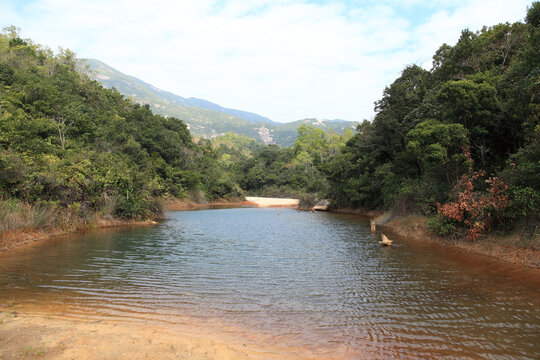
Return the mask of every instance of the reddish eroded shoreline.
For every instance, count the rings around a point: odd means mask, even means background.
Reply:
[[[432,233],[428,227],[428,218],[424,216],[413,215],[403,216],[392,216],[388,213],[384,213],[380,211],[361,209],[338,209],[334,212],[341,213],[345,213],[366,216],[376,223],[378,229],[408,239],[426,242],[435,242],[447,246],[451,246],[468,252],[474,254],[491,257],[510,264],[521,265],[534,268],[540,268],[540,250],[531,247],[525,248],[519,245],[520,241],[519,234],[512,234],[505,236],[488,235],[483,237],[476,242],[472,242],[461,239],[448,239],[442,238]]]
[[[517,246],[519,239],[518,235],[499,237],[489,235],[474,243],[461,240],[451,240],[440,238],[429,231],[426,217],[413,215],[398,217],[393,217],[383,211],[364,209],[339,208],[332,211],[336,213],[350,214],[368,217],[377,223],[378,228],[402,237],[419,241],[430,241],[462,249],[469,252],[496,258],[508,263],[536,268],[540,268],[540,251],[534,248],[525,248]],[[137,221],[131,220],[106,220],[102,219],[89,226],[71,230],[54,229],[49,228],[39,229],[21,229],[6,231],[0,234],[0,252],[21,247],[25,245],[45,240],[51,237],[94,228],[103,228],[129,226],[145,226],[157,224],[154,220]],[[206,203],[199,203],[191,201],[175,200],[165,201],[165,206],[168,211],[177,211],[224,207],[222,208],[248,206],[257,207],[257,204],[247,201],[229,201],[225,200]]]
[[[76,228],[70,229],[53,228],[49,227],[39,228],[21,228],[12,230],[8,230],[0,233],[0,252],[8,251],[14,249],[37,242],[46,240],[52,237],[99,228],[108,228],[130,226],[148,226],[158,224],[155,220],[150,219],[144,220],[112,219],[100,219],[90,224],[79,224]],[[172,200],[164,201],[165,208],[169,211],[189,210],[220,207],[228,207],[255,206],[255,204],[245,201],[226,201],[226,200],[207,203],[197,203],[192,201]]]
[[[95,223],[88,225],[81,225],[74,229],[46,228],[23,228],[5,231],[0,234],[0,252],[6,251],[48,239],[52,237],[98,228],[108,228],[128,226],[146,226],[158,224],[153,220],[127,220],[115,219],[111,220],[107,219],[99,219]]]
[[[360,348],[351,348],[344,346],[326,349],[292,346],[286,344],[269,342],[265,335],[252,331],[246,336],[228,336],[193,319],[183,324],[170,324],[141,319],[133,321],[118,319],[96,317],[95,314],[71,313],[69,306],[61,305],[46,298],[36,302],[17,302],[15,298],[7,303],[3,299],[0,303],[0,360],[26,358],[57,359],[183,359],[210,360],[239,360],[244,359],[273,360],[331,360],[364,358]],[[230,323],[220,325],[230,328]]]

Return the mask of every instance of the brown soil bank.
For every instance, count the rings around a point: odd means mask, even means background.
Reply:
[[[0,308],[0,360],[23,359],[67,359],[88,360],[101,359],[105,360],[116,359],[184,359],[207,360],[245,360],[249,359],[270,360],[292,360],[337,359],[333,357],[312,356],[306,353],[298,354],[296,349],[277,349],[267,346],[262,347],[247,340],[232,342],[226,339],[221,339],[219,334],[191,334],[181,329],[138,322],[119,322],[104,320],[76,319],[44,314],[40,310],[37,315],[34,311],[27,312],[16,305],[10,308]]]
[[[222,359],[250,359],[248,355],[231,347],[207,340],[199,339],[149,326],[138,326],[134,325],[47,318],[40,316],[19,314],[15,317],[8,313],[0,317],[0,358],[4,360],[32,358],[49,359]]]
[[[91,225],[83,224],[74,229],[67,230],[65,229],[45,227],[46,228],[22,228],[0,232],[0,252],[5,251],[26,245],[32,243],[45,240],[52,236],[56,236],[72,232],[87,230],[91,228],[102,228],[126,226],[132,226],[153,225],[158,223],[153,220],[145,220],[141,221],[116,219],[100,219]]]
[[[450,246],[454,246],[472,252],[493,257],[511,263],[525,265],[531,267],[540,268],[540,251],[534,248],[525,248],[519,234],[512,234],[505,236],[489,235],[481,238],[475,242],[471,242],[464,240],[454,239],[452,240],[441,238],[429,231],[428,226],[428,218],[421,216],[413,215],[398,217],[394,217],[387,213],[371,213],[367,214],[360,209],[353,213],[368,215],[371,216],[377,225],[377,229],[381,229],[405,238],[423,241],[435,241]]]
[[[51,227],[35,228],[30,228],[26,227],[0,232],[0,252],[20,247],[29,244],[45,240],[53,236],[61,235],[72,232],[88,230],[94,228],[103,228],[129,226],[136,226],[153,225],[158,223],[152,219],[139,221],[137,220],[115,219],[105,219],[101,218],[90,224],[83,223],[77,225],[71,229],[64,229]],[[192,201],[174,199],[163,202],[166,210],[170,211],[189,210],[205,208],[232,207],[244,206],[253,204],[246,201],[229,201],[225,200],[207,203],[199,203]]]

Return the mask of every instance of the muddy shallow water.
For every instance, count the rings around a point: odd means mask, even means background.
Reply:
[[[68,317],[118,320],[171,326],[236,342],[250,342],[277,353],[339,358],[371,357],[428,358],[540,358],[540,279],[538,271],[511,266],[465,254],[451,248],[396,239],[393,248],[383,248],[379,245],[380,233],[370,234],[369,224],[357,217],[337,214],[300,212],[288,209],[237,208],[175,212],[169,214],[169,220],[156,226],[92,232],[54,239],[31,247],[0,255],[0,302],[5,303],[12,299],[43,314],[52,313]]]

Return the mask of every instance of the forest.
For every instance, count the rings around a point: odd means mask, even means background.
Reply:
[[[474,33],[465,29],[454,47],[444,44],[434,53],[432,70],[428,71],[414,65],[407,66],[396,80],[384,90],[383,97],[375,104],[376,116],[372,122],[366,121],[358,127],[357,133],[328,167],[327,176],[331,184],[329,196],[335,204],[372,208],[391,208],[398,212],[432,215],[430,227],[441,235],[463,236],[474,241],[482,234],[494,230],[507,231],[516,226],[524,229],[531,238],[538,237],[538,214],[540,207],[540,128],[539,124],[540,96],[540,2],[535,2],[528,10],[525,23],[499,24]]]
[[[509,232],[518,227],[531,239],[538,237],[540,201],[540,2],[534,2],[528,10],[524,22],[499,24],[476,31],[463,30],[455,46],[444,44],[434,53],[432,69],[428,70],[416,65],[407,65],[399,77],[384,90],[382,98],[375,104],[376,115],[372,121],[365,120],[356,130],[341,134],[307,126],[300,126],[294,146],[281,148],[275,145],[265,145],[245,136],[227,133],[214,139],[193,139],[185,123],[180,119],[153,114],[147,105],[134,103],[113,89],[106,89],[90,78],[84,65],[71,50],[60,49],[57,53],[20,36],[17,27],[6,27],[0,38],[0,232],[23,228],[56,227],[73,229],[92,226],[98,219],[148,219],[162,216],[164,199],[188,199],[197,201],[232,200],[251,195],[301,198],[309,203],[325,198],[336,208],[388,209],[399,214],[418,214],[429,216],[431,230],[443,236],[461,237],[473,241],[489,231]]]

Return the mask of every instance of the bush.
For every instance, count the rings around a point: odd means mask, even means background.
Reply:
[[[441,236],[447,237],[453,234],[459,233],[456,227],[451,220],[444,216],[436,215],[429,219],[428,226],[429,230]]]
[[[309,210],[313,208],[317,203],[319,199],[318,198],[316,194],[302,194],[304,195],[300,196],[300,201],[298,207],[299,210]]]
[[[155,208],[154,198],[151,197],[147,198],[139,193],[133,193],[129,191],[126,191],[125,195],[118,197],[118,202],[115,211],[115,215],[121,218],[138,220],[146,218],[151,217],[153,213],[159,210]]]
[[[457,227],[465,229],[466,233],[466,239],[473,241],[477,240],[481,233],[492,229],[495,224],[500,224],[504,223],[505,217],[505,213],[511,204],[509,198],[508,191],[509,187],[500,179],[496,177],[487,178],[484,182],[490,186],[485,192],[476,189],[475,185],[486,173],[482,171],[472,171],[472,169],[466,174],[464,174],[454,189],[454,201],[442,205],[438,203],[438,215]],[[440,229],[444,228],[446,232],[447,227],[441,224]]]

